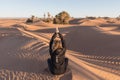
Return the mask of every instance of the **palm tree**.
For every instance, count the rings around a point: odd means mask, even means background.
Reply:
[[[48,13],[48,18],[50,18],[50,16],[51,16],[49,12]]]
[[[46,17],[45,12],[43,16],[44,16],[44,20]]]

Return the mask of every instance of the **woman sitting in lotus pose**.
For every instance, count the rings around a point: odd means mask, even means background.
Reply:
[[[50,53],[51,59],[48,59],[48,62],[49,68],[52,74],[58,75],[61,74],[65,73],[65,72],[67,68],[68,63],[68,59],[66,58],[65,57],[66,47],[65,42],[63,38],[62,34],[58,33],[60,32],[55,32],[51,39],[49,47],[49,51]]]

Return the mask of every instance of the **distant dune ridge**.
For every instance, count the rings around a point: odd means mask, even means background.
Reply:
[[[70,24],[64,25],[57,25],[50,23],[40,22],[42,21],[31,24],[27,24],[25,23],[25,19],[0,19],[0,80],[71,80],[80,80],[119,80],[120,76],[120,48],[119,50],[120,44],[120,24],[119,20],[112,18],[108,19],[100,18],[92,19],[88,19],[84,18],[86,19],[71,19]],[[66,55],[70,60],[68,70],[65,74],[57,76],[52,75],[48,70],[47,59],[50,57],[48,49],[49,49],[48,45],[51,37],[55,31],[56,28],[57,32],[58,32],[57,26],[58,27],[60,31],[64,36],[67,46],[67,50],[68,48]],[[27,32],[29,33],[24,33]],[[36,37],[39,36],[41,37]]]

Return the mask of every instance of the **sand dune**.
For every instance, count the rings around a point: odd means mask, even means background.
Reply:
[[[0,80],[71,80],[69,79],[78,80],[119,80],[120,72],[120,56],[119,52],[120,42],[119,44],[120,39],[119,35],[114,33],[115,32],[120,33],[119,30],[119,24],[114,25],[110,26],[112,24],[106,24],[106,21],[102,20],[92,20],[93,23],[89,23],[91,22],[85,20],[81,20],[82,23],[87,24],[87,26],[79,25],[78,24],[74,25],[65,25],[59,26],[60,28],[59,29],[62,34],[64,34],[65,40],[66,40],[67,48],[68,49],[66,55],[69,59],[69,66],[67,71],[65,75],[55,76],[50,73],[48,69],[47,60],[50,56],[49,57],[48,47],[48,43],[54,31],[55,33],[55,28],[57,25],[47,27],[46,25],[50,25],[46,23],[44,28],[44,24],[40,25],[38,24],[40,23],[32,24],[26,24],[25,25],[24,20],[15,21],[17,20],[4,20],[4,21],[0,23],[1,26],[0,31]],[[93,26],[99,23],[103,25],[101,26]],[[103,23],[106,25],[108,26],[104,26]]]
[[[120,21],[118,19],[114,18],[107,18],[109,19],[101,18],[97,18],[93,19],[87,18],[77,18],[70,20],[70,24],[75,24],[85,26],[99,26],[103,25],[101,26],[106,25],[110,25],[108,26],[120,24]]]
[[[103,20],[99,19],[97,20],[88,20],[84,21],[81,25],[85,25],[94,26],[103,24],[107,24],[107,22],[106,21],[102,19]]]
[[[22,33],[18,30],[14,28],[2,28],[0,29],[2,32],[0,33],[6,33],[9,35],[3,36],[0,40],[0,55],[3,55],[1,56],[0,57],[0,66],[1,64],[0,71],[0,79],[5,80],[5,79],[8,80],[8,79],[11,80],[28,80],[32,79],[37,80],[55,80],[62,78],[64,77],[61,77],[59,78],[59,76],[53,76],[49,71],[47,66],[47,60],[50,56],[49,55],[48,49],[48,45],[45,44],[47,43],[42,42],[39,40],[35,38],[28,36],[30,35],[24,35],[26,34]]]
[[[93,26],[74,26],[72,27],[60,28],[60,30],[64,35],[64,33],[66,34],[65,37],[67,44],[68,49],[70,50],[77,51],[83,53],[87,55],[88,54],[93,55],[91,54],[96,55],[102,55],[100,56],[104,55],[108,56],[112,55],[116,56],[119,55],[119,44],[120,46],[119,41],[119,35],[114,35],[110,33],[108,32],[110,31],[103,30],[97,27]],[[55,30],[53,29],[44,29],[36,31],[38,32],[45,33],[45,34],[48,33],[53,34],[51,33]],[[114,44],[114,48],[113,46]]]
[[[11,25],[22,23],[26,20],[24,18],[22,19],[23,18],[19,19],[9,19],[5,18],[7,19],[0,19],[0,27],[14,27]]]
[[[39,48],[41,47],[41,49],[37,49],[37,47],[35,48],[35,45],[36,46],[44,42],[41,42],[35,39],[22,35],[18,30],[12,29],[6,29],[2,30],[0,29],[3,33],[8,33],[8,35],[1,38],[3,39],[0,39],[0,66],[1,64],[0,71],[0,79],[3,80],[28,80],[32,79],[37,80],[41,80],[43,79],[48,80],[46,79],[50,80],[54,79],[54,76],[50,75],[48,75],[49,73],[48,74],[44,73],[45,68],[47,68],[47,64],[46,59],[49,57],[47,48],[49,47],[47,46],[42,47],[42,44]],[[11,32],[14,31],[14,33]],[[20,35],[17,35],[18,33]],[[32,44],[30,43],[33,42]],[[34,48],[36,49],[33,49],[34,46]],[[16,32],[17,34],[15,34]],[[45,45],[44,43],[43,45]]]
[[[82,18],[84,19],[80,18],[82,19],[77,18],[79,19],[74,19],[70,21],[70,24],[78,24],[86,26],[94,26],[103,24],[107,24],[108,23],[107,20],[106,20],[102,18],[90,19]]]
[[[118,69],[119,71],[119,67],[116,66],[119,66],[119,61],[120,57],[105,56],[104,54],[104,56],[100,56],[96,55],[95,57],[95,55],[89,56],[91,55],[87,55],[83,56],[81,54],[79,59],[78,59],[75,58],[78,57],[79,55],[76,56],[76,57],[72,56],[68,55],[66,56],[71,59],[73,62],[70,62],[70,66],[72,69],[73,75],[73,79],[76,80],[77,80],[76,77],[78,78],[85,79],[85,78],[88,79],[97,79],[95,80],[104,79],[109,79],[107,80],[112,79],[117,79],[120,77],[117,75],[120,75]],[[87,65],[81,64],[84,60],[86,64],[86,61],[89,62],[89,65],[94,65],[91,67],[89,67],[93,70],[91,71],[90,72],[90,73],[89,72],[88,70],[87,73],[82,72],[82,73],[87,74],[87,75],[88,76],[90,77],[88,77],[84,76],[84,78],[81,77],[83,77],[81,73],[78,72],[80,72],[82,71],[79,69],[81,69],[80,66],[79,67],[78,69],[77,66],[78,65],[83,65],[85,67],[87,67]],[[77,52],[74,52],[68,51],[67,54],[71,54],[69,53],[74,54],[72,53],[77,54],[75,53]],[[80,59],[81,60],[83,60],[80,64],[79,60]],[[94,73],[95,74],[97,75],[95,77],[95,75],[93,76],[94,75],[90,75]],[[94,68],[92,67],[99,68],[94,70],[93,71]],[[103,76],[104,73],[104,75],[108,75],[110,76],[105,77],[107,76]],[[74,64],[75,64],[76,62],[76,66],[71,65]],[[97,76],[98,75],[97,74],[101,73],[102,73],[102,74]],[[102,70],[106,70],[107,71],[102,71]],[[111,76],[109,75],[113,76],[115,77],[110,77]],[[31,32],[30,34],[32,35]],[[80,74],[76,74],[78,73],[79,73]],[[77,55],[78,54],[79,54],[78,52]],[[99,61],[99,65],[98,63]],[[99,72],[97,73],[95,72]],[[100,59],[102,60],[99,60]],[[106,65],[103,65],[104,64]],[[77,72],[76,70],[77,69]],[[89,75],[88,74],[88,72],[89,74]]]

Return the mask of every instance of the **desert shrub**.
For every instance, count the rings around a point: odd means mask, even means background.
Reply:
[[[32,22],[35,18],[35,16],[33,14],[31,17]]]
[[[51,23],[53,20],[51,18],[47,18],[46,21],[46,22]]]
[[[110,17],[102,17],[105,19],[110,19]]]
[[[26,23],[35,23],[40,21],[40,19],[39,18],[34,16],[33,14],[31,17],[26,20]]]
[[[47,23],[52,23],[54,21],[50,18],[48,18],[46,19],[41,20]]]
[[[26,23],[33,23],[33,20],[29,18],[26,20]]]
[[[86,19],[90,19],[93,20],[97,18],[95,17],[91,17],[93,16],[89,17],[87,15]]]
[[[55,18],[54,17],[53,23],[56,24],[60,24],[61,23],[60,20],[61,19]]]
[[[61,12],[55,16],[54,20],[53,21],[54,24],[69,24],[70,16],[66,11],[62,11],[64,12]]]

